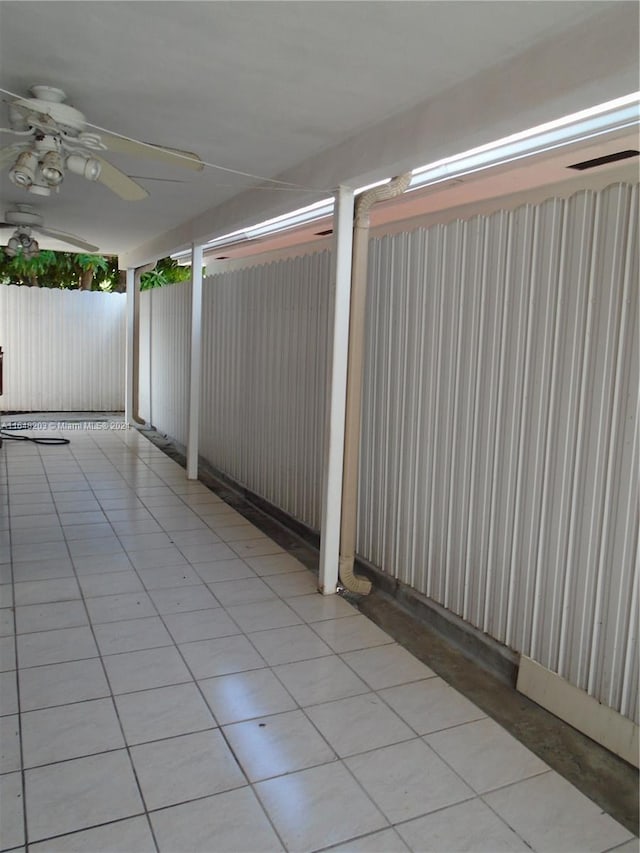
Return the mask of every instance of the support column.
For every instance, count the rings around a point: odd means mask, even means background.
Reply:
[[[326,595],[335,593],[338,579],[345,424],[345,406],[346,396],[353,232],[354,191],[350,188],[341,186],[336,195],[334,214],[335,254],[333,300],[330,349],[330,383],[328,397],[327,428],[323,477],[319,587],[321,592]]]
[[[187,449],[187,478],[191,480],[198,480],[198,467],[200,404],[202,318],[202,281],[203,245],[192,244],[191,266],[192,270],[191,283],[191,343],[190,366],[190,382]]]
[[[127,268],[126,273],[126,333],[125,378],[125,422],[133,426],[134,398],[134,361],[135,339],[135,268]]]

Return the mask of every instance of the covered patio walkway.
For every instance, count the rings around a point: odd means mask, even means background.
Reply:
[[[638,849],[628,832],[341,597],[317,595],[315,575],[205,486],[185,481],[184,470],[138,432],[113,422],[45,434],[69,436],[69,446],[51,447],[8,441],[0,452],[0,567],[2,571],[1,710],[2,754],[1,849],[44,851],[196,851],[339,850],[362,851],[597,851]]]

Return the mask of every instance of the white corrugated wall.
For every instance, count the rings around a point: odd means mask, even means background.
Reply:
[[[0,345],[4,351],[4,393],[0,400],[0,411],[118,411],[124,408],[125,342],[125,295],[9,285],[0,285]]]
[[[190,282],[177,284],[145,291],[140,294],[140,349],[139,372],[139,398],[140,416],[161,432],[168,435],[184,446],[187,442],[188,426],[190,344]]]
[[[370,248],[370,289],[361,469],[358,552],[369,561],[453,611],[501,642],[531,657],[626,716],[638,720],[637,584],[638,580],[638,187],[615,185],[601,192],[583,191],[571,197],[374,240]]]
[[[313,528],[320,527],[321,471],[323,457],[327,351],[328,310],[332,258],[327,251],[206,277],[203,287],[203,361],[200,453],[220,470]]]

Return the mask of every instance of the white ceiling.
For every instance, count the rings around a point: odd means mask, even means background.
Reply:
[[[472,88],[481,77],[497,80],[506,125],[517,120],[521,103],[540,105],[544,91],[567,93],[567,102],[584,108],[584,98],[607,94],[612,97],[632,91],[633,68],[626,31],[637,33],[637,3],[529,2],[267,2],[0,2],[0,87],[24,95],[34,82],[64,88],[70,101],[95,124],[142,140],[197,152],[205,161],[267,177],[290,174],[318,191],[242,192],[257,182],[208,168],[198,175],[149,160],[109,154],[108,159],[147,188],[151,197],[141,202],[123,202],[102,186],[69,174],[57,195],[40,200],[12,186],[4,172],[0,186],[4,208],[20,200],[35,203],[49,227],[77,234],[108,252],[139,259],[155,250],[164,254],[190,239],[232,229],[242,218],[264,218],[263,212],[290,209],[317,198],[335,185],[331,170],[298,165],[337,161],[345,150],[352,160],[339,179],[361,178],[348,145],[358,139],[363,174],[391,173],[395,155],[361,144],[394,116],[410,116],[445,93]],[[560,46],[573,35],[584,45],[590,61],[576,56],[576,80],[559,68],[557,81],[549,67],[547,80],[490,75],[523,57],[543,56],[539,47],[548,43]],[[495,138],[498,123],[483,122],[483,104],[471,123],[466,115],[465,136],[440,134],[438,145],[463,151],[471,140]],[[627,42],[594,54],[588,41],[616,32]],[[432,158],[426,145],[423,158],[409,164],[415,167]],[[459,114],[451,118],[451,129],[465,125]],[[405,159],[423,150],[404,146]],[[2,134],[2,145],[12,138]]]

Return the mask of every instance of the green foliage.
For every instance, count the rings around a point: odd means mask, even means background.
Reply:
[[[8,284],[67,289],[86,289],[112,292],[124,290],[123,276],[118,268],[117,258],[80,253],[69,253],[41,250],[35,258],[27,259],[21,254],[13,258],[9,258],[3,249],[0,249],[0,284]],[[170,258],[165,258],[158,261],[154,270],[144,274],[141,279],[141,289],[149,289],[188,280],[191,274],[190,267],[179,266],[176,261]]]
[[[142,275],[140,285],[142,290],[165,286],[187,280],[191,277],[191,267],[180,266],[176,260],[169,258],[165,258],[158,261],[154,269]]]

